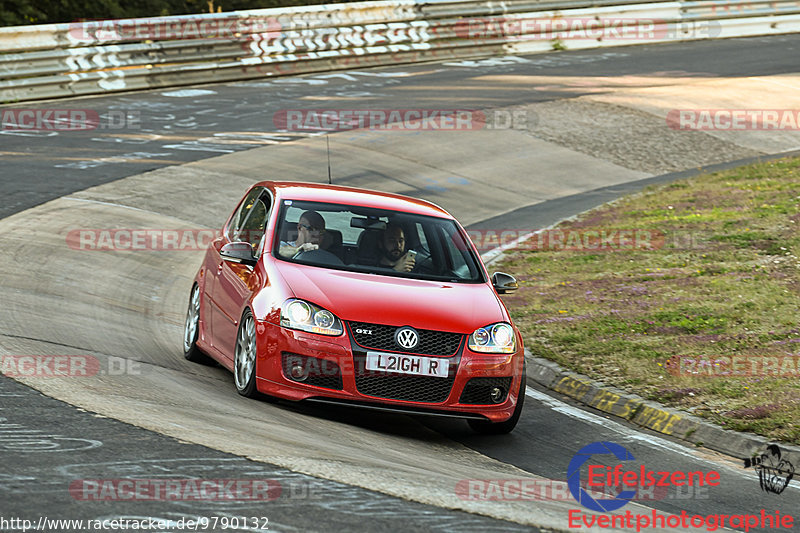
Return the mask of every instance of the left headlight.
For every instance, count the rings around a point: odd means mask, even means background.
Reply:
[[[513,327],[509,323],[503,322],[486,326],[478,329],[470,335],[468,344],[470,349],[476,352],[489,353],[514,353],[516,350],[516,341]]]
[[[323,335],[338,336],[343,333],[343,329],[341,321],[332,313],[325,309],[300,299],[288,299],[281,308],[281,326]]]

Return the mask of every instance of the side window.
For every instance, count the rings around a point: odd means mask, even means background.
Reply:
[[[476,273],[471,266],[471,262],[468,262],[466,257],[469,253],[469,248],[459,232],[455,231],[455,228],[445,228],[441,228],[445,251],[450,269],[461,278],[475,277]]]
[[[415,227],[417,231],[417,236],[418,246],[422,249],[417,251],[422,251],[426,253],[429,253],[430,248],[429,248],[426,235],[425,234],[424,229],[421,223],[416,223]]]
[[[239,240],[239,236],[242,225],[248,211],[252,207],[260,192],[260,189],[253,189],[244,199],[241,203],[236,213],[233,217],[229,226],[226,236],[231,242],[235,242]]]
[[[242,241],[250,243],[257,253],[260,249],[260,245],[264,235],[269,211],[269,196],[263,188],[257,188],[250,192],[243,201],[229,228],[227,237],[231,242]]]

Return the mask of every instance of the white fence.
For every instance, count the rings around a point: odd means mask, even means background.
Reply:
[[[620,0],[578,1],[397,0],[257,10],[226,13],[0,28],[0,103],[234,80],[381,65],[567,49],[699,39],[800,32],[800,1],[728,0],[643,2]]]

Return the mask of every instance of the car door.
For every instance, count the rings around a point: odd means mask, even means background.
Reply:
[[[233,360],[239,323],[244,307],[261,285],[261,278],[256,267],[224,259],[217,253],[218,263],[213,273],[214,282],[211,286],[211,298],[214,303],[211,321],[214,347],[226,358]],[[271,205],[269,193],[264,188],[257,188],[250,192],[241,204],[228,229],[220,243],[220,248],[229,242],[247,242],[254,248],[254,256],[258,258]]]

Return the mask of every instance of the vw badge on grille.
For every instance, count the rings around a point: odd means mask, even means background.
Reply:
[[[410,327],[402,327],[397,330],[395,334],[395,343],[402,348],[406,350],[411,350],[417,347],[419,340],[419,336],[416,330]]]

